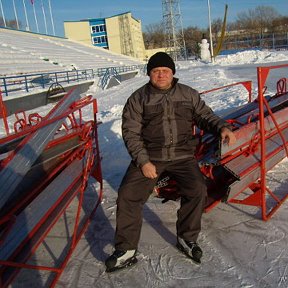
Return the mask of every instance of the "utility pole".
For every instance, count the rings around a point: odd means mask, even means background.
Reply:
[[[214,58],[213,43],[212,34],[211,21],[210,6],[210,2],[211,1],[207,0],[208,11],[208,15],[209,29],[210,44],[211,56],[211,62],[214,62]]]
[[[185,44],[183,29],[181,12],[180,9],[180,0],[162,0],[163,25],[165,35],[166,51],[175,61],[180,59],[185,60],[187,59],[186,45]]]

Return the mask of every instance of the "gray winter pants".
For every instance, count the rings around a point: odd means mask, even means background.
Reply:
[[[157,168],[157,174],[159,175],[164,171],[170,173],[177,182],[178,189],[181,196],[180,208],[177,212],[177,224],[176,222],[177,235],[185,240],[192,241],[196,241],[201,228],[201,218],[207,196],[207,191],[205,181],[196,160],[192,159],[187,159],[165,162],[152,162]],[[142,221],[142,213],[143,207],[150,195],[158,179],[149,179],[143,176],[141,169],[131,162],[122,181],[118,192],[116,221],[115,244],[115,248],[121,250],[126,250],[137,249],[141,231]]]

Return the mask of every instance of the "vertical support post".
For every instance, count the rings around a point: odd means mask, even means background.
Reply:
[[[42,79],[42,88],[45,88],[45,83],[44,74],[41,75]]]
[[[6,80],[4,77],[3,79],[4,91],[6,96],[8,96],[8,90]]]
[[[24,77],[25,81],[24,79],[25,83],[25,86],[26,92],[29,92],[28,83],[26,74]]]
[[[4,119],[3,120],[4,125],[7,137],[9,134],[9,128],[7,118],[7,114],[5,106],[3,102],[1,90],[0,91],[0,118]]]
[[[262,219],[266,221],[267,220],[266,213],[266,167],[265,163],[266,157],[265,134],[264,119],[264,110],[263,89],[265,82],[263,78],[262,77],[262,69],[266,69],[263,67],[257,67],[258,87],[258,96],[259,112],[260,134],[261,157],[260,162],[260,181],[261,201],[262,215]]]

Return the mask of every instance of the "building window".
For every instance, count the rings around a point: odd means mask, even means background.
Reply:
[[[100,25],[95,25],[91,26],[91,30],[92,34],[98,33],[101,32],[106,32],[106,28],[105,24],[98,24]]]
[[[99,46],[104,47],[106,46],[107,48],[107,43],[108,41],[107,36],[101,35],[103,36],[93,36],[92,39],[93,44],[96,45],[98,44]]]

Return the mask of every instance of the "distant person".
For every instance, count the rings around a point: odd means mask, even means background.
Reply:
[[[236,139],[228,123],[216,116],[200,97],[198,92],[189,86],[178,83],[178,79],[174,77],[175,71],[175,63],[169,55],[163,52],[158,52],[149,59],[147,66],[147,73],[151,80],[132,94],[128,99],[123,109],[122,122],[122,132],[124,141],[132,160],[123,179],[118,192],[116,221],[115,244],[115,251],[106,261],[106,271],[110,272],[133,265],[137,262],[136,254],[141,231],[143,206],[148,199],[161,173],[165,171],[172,175],[177,182],[181,199],[176,221],[177,235],[177,247],[196,263],[201,263],[202,251],[198,244],[197,239],[201,229],[201,219],[207,195],[207,189],[204,179],[194,155],[197,141],[192,134],[192,128],[195,123],[200,129],[219,136],[230,145],[235,143]]]

